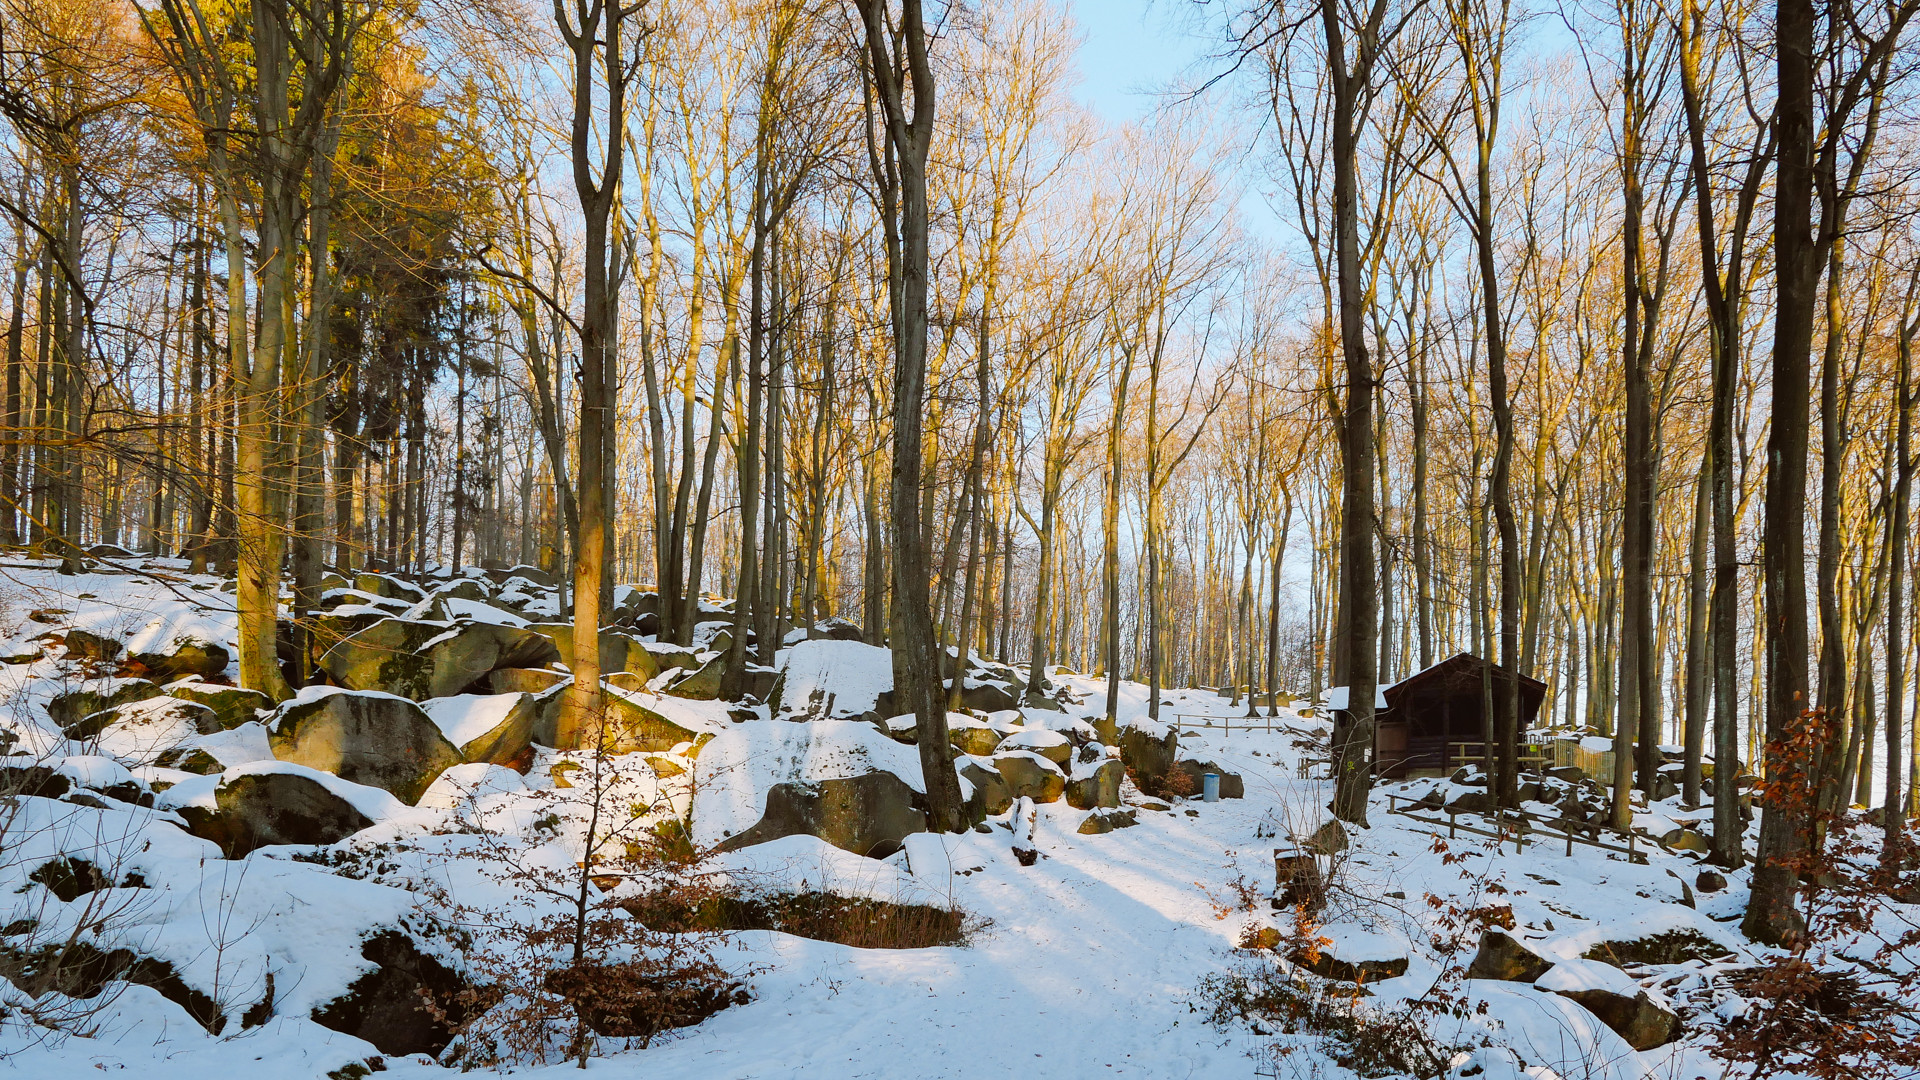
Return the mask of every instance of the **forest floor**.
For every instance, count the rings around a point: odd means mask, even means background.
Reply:
[[[1333,1043],[1220,1011],[1224,990],[1273,972],[1273,954],[1237,947],[1263,928],[1292,932],[1293,913],[1273,910],[1274,853],[1325,823],[1329,784],[1299,775],[1323,724],[1284,709],[1273,730],[1241,728],[1238,708],[1209,691],[1174,691],[1162,700],[1162,718],[1179,726],[1181,757],[1212,761],[1245,779],[1244,799],[1175,800],[1162,811],[1127,784],[1137,825],[1097,836],[1075,832],[1084,815],[1059,802],[1038,806],[1034,866],[1015,859],[1007,827],[919,841],[885,862],[781,841],[774,872],[828,891],[939,898],[965,912],[969,934],[964,945],[904,950],[860,949],[766,930],[728,933],[717,958],[746,982],[752,998],[698,1024],[589,1061],[595,1075],[670,1080],[797,1077],[1352,1077]],[[1424,1038],[1448,1051],[1448,1076],[1542,1080],[1688,1080],[1727,1072],[1706,1050],[1715,1029],[1742,1006],[1723,976],[1771,958],[1737,932],[1748,876],[1734,871],[1723,890],[1697,892],[1698,857],[1651,847],[1643,864],[1594,847],[1537,843],[1520,852],[1387,811],[1385,791],[1416,796],[1434,785],[1428,780],[1376,791],[1370,822],[1334,860],[1332,897],[1313,932],[1335,958],[1407,961],[1405,974],[1368,983],[1364,1007],[1390,1014],[1408,1000],[1457,999],[1462,1008],[1423,1015]],[[175,1002],[136,986],[64,1034],[0,1019],[0,1063],[33,1078],[128,1073],[164,1078],[354,1076],[338,1071],[375,1058],[392,1077],[445,1074],[429,1057],[380,1056],[373,1045],[318,1025],[292,1006],[351,976],[353,935],[424,906],[498,898],[449,839],[454,811],[421,806],[335,846],[376,850],[400,869],[349,882],[287,848],[265,848],[246,858],[248,884],[217,910],[236,926],[229,962],[278,972],[281,1014],[261,1025],[210,1036]],[[1511,904],[1514,932],[1574,980],[1647,993],[1681,1018],[1679,1040],[1638,1052],[1569,999],[1523,983],[1460,979],[1479,930],[1450,923],[1446,911]],[[223,864],[160,812],[115,808],[91,826],[137,856],[165,903],[145,907],[139,942],[190,972],[223,936],[208,929],[208,867]],[[126,577],[52,583],[15,569],[14,633],[26,608],[56,606],[22,586],[63,590],[77,613],[135,636],[156,619],[219,625],[219,593],[131,585]],[[1579,958],[1598,947],[1664,936],[1693,942],[1688,956],[1608,968]],[[10,678],[18,732],[29,737],[51,667]],[[1104,681],[1066,675],[1088,717],[1104,709]],[[1120,720],[1145,722],[1145,687],[1123,683]],[[494,796],[507,813],[534,792]],[[1029,722],[1059,725],[1073,718],[1035,712]],[[429,877],[441,886],[431,896],[406,885]],[[1656,803],[1651,819],[1682,813]]]

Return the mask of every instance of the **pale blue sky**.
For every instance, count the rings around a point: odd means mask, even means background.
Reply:
[[[1075,95],[1108,121],[1137,118],[1155,105],[1153,93],[1179,78],[1201,53],[1201,45],[1184,30],[1185,0],[1069,0],[1084,39],[1078,58],[1082,80]]]

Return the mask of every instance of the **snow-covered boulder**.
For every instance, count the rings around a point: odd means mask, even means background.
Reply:
[[[150,680],[131,678],[111,678],[87,681],[74,689],[54,695],[47,705],[48,716],[64,731],[75,737],[84,737],[89,733],[81,730],[87,718],[117,706],[161,695],[161,689]]]
[[[1536,988],[1558,994],[1580,1004],[1636,1050],[1648,1050],[1676,1040],[1682,1031],[1679,1017],[1662,999],[1658,999],[1619,969],[1608,964],[1589,960],[1568,960],[1555,965],[1533,982]]]
[[[985,722],[967,714],[949,712],[947,716],[950,744],[964,754],[990,756],[1001,743],[1003,736]]]
[[[1065,787],[1065,798],[1069,805],[1077,809],[1118,808],[1121,782],[1124,777],[1124,765],[1116,758],[1102,757],[1092,762],[1075,761]]]
[[[423,795],[417,806],[433,809],[456,809],[472,801],[492,796],[511,795],[528,792],[529,787],[520,773],[505,766],[483,762],[477,762],[452,767],[441,774]]]
[[[266,694],[253,690],[204,682],[197,677],[168,684],[163,690],[167,695],[206,706],[214,713],[220,726],[229,729],[256,720],[260,711],[272,708],[273,702]]]
[[[100,728],[92,741],[100,752],[127,764],[138,766],[155,764],[165,752],[173,750],[197,736],[222,730],[213,709],[191,701],[163,696],[124,704],[88,717],[84,726]]]
[[[1178,734],[1173,728],[1143,718],[1130,723],[1121,730],[1119,741],[1122,760],[1128,771],[1132,773],[1143,790],[1158,792],[1178,753]]]
[[[534,695],[526,693],[479,695],[471,694],[431,699],[422,705],[423,710],[449,742],[456,746],[464,761],[523,766],[530,761],[532,736],[539,712]]]
[[[916,752],[884,736],[871,725],[849,721],[822,721],[803,725],[779,721],[754,721],[732,726],[705,747],[697,763],[692,821],[695,844],[731,850],[803,832],[858,855],[884,856],[898,849],[904,836],[924,830],[924,788]]]
[[[1467,970],[1468,978],[1533,983],[1552,967],[1554,963],[1508,932],[1495,928],[1484,931],[1477,950]]]
[[[210,677],[222,674],[230,664],[232,657],[228,650],[222,645],[192,637],[170,639],[164,645],[145,651],[134,651],[128,656],[129,661],[144,668],[150,673],[162,679],[189,676]]]
[[[1068,737],[1057,731],[1041,728],[1026,728],[1006,736],[999,744],[999,749],[1008,751],[1019,750],[1031,751],[1047,758],[1059,766],[1066,766],[1071,758],[1073,747]]]
[[[1052,760],[1030,750],[1012,750],[996,753],[993,759],[995,767],[1007,785],[1014,798],[1027,797],[1038,803],[1048,803],[1060,800],[1066,788],[1066,776]]]
[[[379,788],[411,805],[442,771],[463,761],[459,748],[443,734],[440,727],[417,704],[396,695],[311,686],[278,708],[267,728],[275,758],[330,773],[354,783]]]
[[[643,682],[653,679],[663,670],[653,654],[636,638],[616,630],[603,628],[599,633],[599,657],[602,676],[617,672],[630,672],[639,676]],[[574,645],[574,625],[570,622],[541,622],[528,624],[526,628],[552,641],[561,663],[571,663]]]
[[[178,785],[165,792],[159,806],[178,811],[194,835],[213,841],[230,857],[237,858],[261,847],[280,844],[325,845],[337,842],[404,809],[391,795],[302,765],[278,761],[256,763]]]
[[[784,672],[775,700],[770,702],[773,716],[791,719],[837,719],[858,718],[870,712],[888,712],[880,708],[883,698],[891,695],[893,684],[892,657],[888,649],[848,640],[818,639],[800,642],[785,651]]]
[[[1013,795],[1005,780],[991,761],[973,757],[962,757],[957,763],[959,776],[971,786],[966,800],[969,820],[977,824],[989,816],[996,816],[1006,812],[1012,804]]]

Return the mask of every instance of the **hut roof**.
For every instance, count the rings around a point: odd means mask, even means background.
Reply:
[[[1381,693],[1389,708],[1397,711],[1411,697],[1446,696],[1479,693],[1483,672],[1489,674],[1496,687],[1502,687],[1510,677],[1505,669],[1473,654],[1461,652],[1384,688]],[[1519,683],[1524,715],[1536,712],[1545,695],[1546,683],[1522,674]]]

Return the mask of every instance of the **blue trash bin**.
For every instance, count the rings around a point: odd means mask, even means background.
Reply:
[[[1219,801],[1220,795],[1220,774],[1212,772],[1203,773],[1203,801],[1210,803]]]

